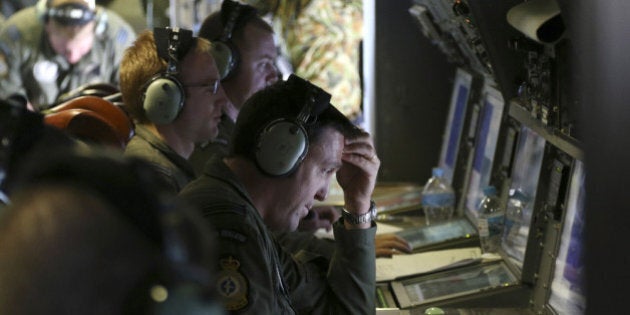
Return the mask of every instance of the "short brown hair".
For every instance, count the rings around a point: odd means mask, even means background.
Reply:
[[[144,110],[143,105],[144,92],[148,84],[153,77],[166,71],[167,66],[167,62],[158,55],[157,48],[153,32],[148,30],[140,33],[133,45],[127,48],[121,62],[120,69],[120,88],[125,108],[130,115],[136,122],[141,123],[149,122]],[[197,38],[193,42],[191,47],[186,53],[183,58],[184,59],[192,53],[204,53],[211,54],[211,45],[209,41]]]
[[[298,77],[294,82],[286,81],[279,81],[253,94],[245,103],[238,116],[231,139],[230,156],[242,156],[255,162],[255,154],[259,137],[263,130],[270,123],[282,119],[292,120],[299,115],[311,94],[311,86],[319,88],[311,83]],[[364,132],[356,126],[333,105],[328,102],[329,98],[323,104],[315,105],[318,109],[313,108],[312,111],[318,111],[318,113],[311,112],[309,122],[302,124],[307,134],[309,144],[317,143],[321,138],[322,131],[327,127],[331,127],[346,137],[353,138]]]

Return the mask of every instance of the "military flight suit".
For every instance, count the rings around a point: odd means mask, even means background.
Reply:
[[[6,20],[0,33],[0,98],[6,99],[10,95],[18,93],[27,97],[36,110],[41,110],[54,105],[61,95],[82,85],[90,83],[110,83],[117,86],[119,82],[119,74],[118,67],[125,49],[134,41],[136,35],[131,26],[116,14],[98,6],[95,21],[95,36],[92,49],[77,64],[70,65],[64,57],[56,54],[48,41],[44,27],[44,20],[35,7],[29,7],[16,13]]]
[[[375,314],[375,255],[374,242],[376,226],[367,229],[345,230],[342,219],[334,224],[335,248],[330,263],[308,252],[301,252],[292,256],[282,249],[266,226],[244,187],[221,159],[213,159],[206,167],[203,175],[188,185],[179,193],[182,199],[201,210],[208,223],[212,226],[218,235],[218,267],[217,288],[223,300],[225,308],[236,313],[260,314]]]
[[[228,155],[229,147],[229,143],[235,124],[235,123],[230,117],[225,114],[224,113],[218,126],[219,131],[217,137],[205,145],[197,145],[195,149],[188,160],[195,170],[196,174],[201,174],[207,161],[209,161],[212,157],[217,156],[224,157]]]
[[[135,129],[135,134],[128,143],[125,149],[124,155],[136,157],[143,159],[150,163],[170,187],[173,194],[177,194],[185,185],[195,178],[194,171],[186,159],[181,156],[177,153],[162,140],[152,133],[142,125],[137,125]]]
[[[205,146],[197,146],[188,160],[195,170],[195,174],[202,174],[205,164],[211,159],[217,157],[221,158],[227,156],[229,151],[229,143],[235,124],[231,118],[224,114],[218,127],[219,135]],[[293,253],[297,252],[302,249],[314,252],[328,258],[331,256],[334,249],[334,245],[331,240],[323,239],[319,239],[310,232],[279,232],[274,234],[283,247]]]

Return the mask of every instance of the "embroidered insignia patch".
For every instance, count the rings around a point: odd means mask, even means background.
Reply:
[[[238,270],[240,267],[240,262],[231,256],[220,260],[220,265],[221,269],[217,279],[217,289],[223,299],[225,309],[230,311],[233,310],[239,310],[248,305],[247,295],[248,289],[248,285],[246,279]]]

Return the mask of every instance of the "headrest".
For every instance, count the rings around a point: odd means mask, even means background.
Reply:
[[[113,126],[109,122],[96,112],[84,109],[68,109],[56,113],[52,113],[45,116],[44,120],[46,124],[53,126],[66,132],[78,139],[93,143],[116,147],[124,150],[125,144],[121,142],[116,133]]]
[[[133,124],[131,120],[123,110],[114,104],[99,97],[93,96],[81,96],[54,107],[45,112],[45,122],[79,137],[103,144],[113,145],[117,147],[124,148],[134,133]],[[93,122],[95,126],[90,126],[87,122]]]

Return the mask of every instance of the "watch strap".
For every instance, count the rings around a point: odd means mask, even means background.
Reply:
[[[369,223],[373,221],[376,217],[376,209],[375,202],[371,199],[370,208],[368,212],[360,215],[354,214],[348,211],[344,208],[342,208],[342,216],[344,220],[351,224],[356,225],[364,223]]]

